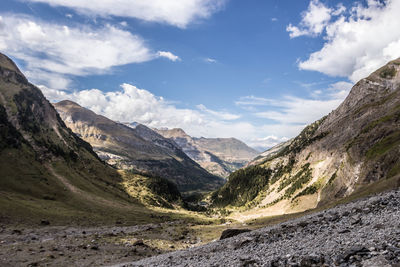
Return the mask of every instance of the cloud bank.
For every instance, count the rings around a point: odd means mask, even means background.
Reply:
[[[69,75],[83,76],[93,74],[99,74],[109,71],[111,67],[132,63],[139,63],[149,61],[159,57],[163,57],[175,61],[179,60],[178,56],[166,51],[153,52],[141,37],[111,25],[107,25],[97,28],[85,26],[75,27],[48,23],[29,16],[21,15],[7,15],[0,16],[0,50],[16,58],[23,60],[26,64],[25,68],[27,76],[36,83],[45,84],[52,88],[67,88],[69,83]]]
[[[396,0],[368,0],[364,6],[357,1],[350,9],[346,10],[342,4],[336,7],[328,7],[318,0],[312,0],[307,11],[302,14],[302,19],[298,26],[293,26],[291,23],[287,28],[291,38],[307,35],[315,37],[319,36],[323,37],[324,43],[322,48],[318,51],[313,52],[307,59],[299,62],[299,69],[317,71],[332,76],[348,77],[351,81],[356,82],[368,75],[375,70],[389,61],[400,57],[400,20],[398,19],[400,12],[400,1]]]
[[[225,111],[218,111],[212,110],[201,104],[197,106],[197,109],[185,109],[179,108],[167,101],[162,97],[158,97],[148,91],[129,84],[122,84],[120,90],[109,92],[103,92],[97,89],[84,90],[75,92],[70,92],[53,89],[48,88],[44,86],[39,86],[48,99],[52,101],[58,101],[67,99],[74,101],[87,108],[97,113],[105,116],[113,120],[123,122],[131,122],[135,121],[146,125],[150,127],[159,128],[165,127],[172,128],[176,127],[185,129],[190,134],[196,136],[219,137],[231,137],[233,133],[238,137],[243,139],[250,133],[247,126],[251,124],[236,121],[241,116]]]
[[[201,19],[206,19],[223,7],[226,0],[98,0],[94,1],[86,0],[24,0],[30,2],[46,3],[52,6],[61,6],[73,9],[77,12],[87,15],[98,16],[115,16],[136,18],[145,21],[151,22],[164,23],[178,27],[185,28],[189,24]]]
[[[213,110],[200,103],[194,108],[180,108],[171,102],[144,89],[140,89],[133,85],[127,84],[122,84],[120,89],[112,92],[105,92],[94,89],[71,92],[53,89],[43,86],[39,86],[48,99],[55,102],[67,99],[74,101],[87,108],[116,121],[125,122],[138,122],[154,128],[182,128],[192,136],[217,137],[234,137],[244,141],[251,146],[257,148],[269,148],[296,135],[308,124],[319,119],[337,107],[348,93],[351,84],[344,82],[339,82],[329,86],[319,97],[326,99],[322,100],[311,99],[288,96],[277,99],[269,99],[253,96],[246,96],[239,99],[235,102],[236,106],[246,111],[237,114],[224,110]],[[259,118],[263,120],[261,124],[250,123],[246,116]]]

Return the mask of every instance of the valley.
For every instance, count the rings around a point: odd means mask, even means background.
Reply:
[[[260,154],[237,139],[192,137],[180,129],[153,129],[141,124],[116,122],[68,100],[50,104],[38,87],[30,83],[11,59],[0,53],[0,265],[5,266],[67,266],[71,264],[78,266],[218,266],[222,264],[228,266],[298,266],[389,266],[400,263],[398,232],[400,171],[399,150],[400,58],[388,63],[354,85],[347,97],[338,108],[303,129],[299,135]],[[219,240],[224,230],[233,231],[231,238]],[[372,232],[376,234],[371,239],[367,234]]]

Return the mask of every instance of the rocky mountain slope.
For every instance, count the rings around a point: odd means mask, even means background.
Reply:
[[[187,155],[207,170],[212,173],[221,177],[227,177],[231,172],[240,168],[259,154],[259,152],[249,147],[244,143],[234,138],[195,138],[188,135],[181,129],[177,128],[173,129],[161,129],[155,130],[160,134],[166,138],[174,140],[182,149]]]
[[[280,214],[305,210],[329,203],[349,195],[369,184],[396,176],[400,171],[400,158],[398,157],[400,140],[400,59],[389,63],[356,84],[342,104],[327,116],[306,127],[301,133],[288,144],[282,146],[278,153],[269,153],[262,159],[257,159],[257,164],[235,173],[230,176],[228,183],[212,196],[214,203],[219,206],[243,206],[248,209],[253,209],[253,214]],[[395,181],[389,188],[397,186]]]
[[[162,255],[116,266],[303,266],[348,266],[383,267],[398,266],[400,262],[400,232],[399,228],[400,212],[400,191],[393,191],[361,200],[280,224],[241,234],[234,237],[210,243],[204,246]]]
[[[73,132],[92,145],[94,149],[99,156],[110,164],[120,169],[130,170],[133,169],[137,171],[166,178],[177,184],[178,188],[183,192],[199,190],[202,191],[210,191],[216,189],[223,184],[223,180],[207,172],[191,159],[172,141],[163,137],[157,133],[143,125],[139,124],[127,126],[123,124],[115,122],[103,116],[97,114],[71,101],[63,101],[53,104],[66,124]]]
[[[256,165],[261,163],[265,161],[269,158],[271,158],[277,155],[285,149],[286,149],[286,147],[290,145],[290,144],[293,140],[291,139],[289,140],[276,145],[273,147],[265,151],[260,154],[246,165],[246,167]]]
[[[63,122],[54,108],[45,98],[39,89],[30,83],[11,60],[4,55],[0,53],[0,223],[6,223],[19,222],[36,224],[45,218],[44,222],[69,224],[89,221],[96,222],[114,222],[123,218],[138,222],[149,220],[151,216],[151,211],[144,207],[139,198],[127,193],[128,189],[135,193],[131,184],[135,184],[153,195],[148,196],[156,205],[158,201],[164,204],[170,200],[178,200],[180,196],[167,183],[151,178],[118,172],[100,160],[90,145],[74,134]],[[158,196],[154,189],[154,182],[172,190],[166,191],[164,196]],[[107,211],[108,217],[102,216]]]

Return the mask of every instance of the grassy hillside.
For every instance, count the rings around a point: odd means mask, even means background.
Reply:
[[[42,220],[48,220],[55,224],[90,224],[113,223],[120,220],[132,223],[142,223],[149,222],[154,211],[149,209],[150,205],[171,207],[171,203],[179,202],[180,196],[175,187],[164,180],[160,179],[142,177],[138,179],[130,174],[120,173],[99,159],[90,145],[78,137],[67,128],[50,103],[45,99],[40,90],[28,82],[12,61],[0,53],[0,217],[1,223],[12,223],[16,222],[38,224]],[[141,192],[146,190],[148,197],[144,200],[135,196],[135,190],[127,191],[128,185],[136,179]],[[159,190],[164,190],[163,195],[159,194]]]

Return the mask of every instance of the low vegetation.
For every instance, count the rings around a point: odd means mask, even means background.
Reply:
[[[225,205],[241,206],[254,199],[260,191],[266,189],[267,185],[268,186],[272,171],[259,166],[252,166],[247,168],[238,170],[230,175],[228,179],[228,183],[226,184],[212,195],[212,199],[213,203],[217,206],[227,206]]]
[[[392,66],[387,66],[385,67],[381,70],[379,74],[381,78],[388,79],[389,79],[393,78],[396,74],[397,73],[396,69]]]
[[[384,154],[392,149],[397,148],[400,144],[400,133],[398,132],[393,132],[376,143],[367,151],[366,156],[369,159],[375,158]]]
[[[284,198],[289,199],[298,189],[302,188],[302,186],[310,181],[312,177],[312,174],[309,163],[306,163],[301,169],[293,178],[288,189],[287,188],[284,194]]]

